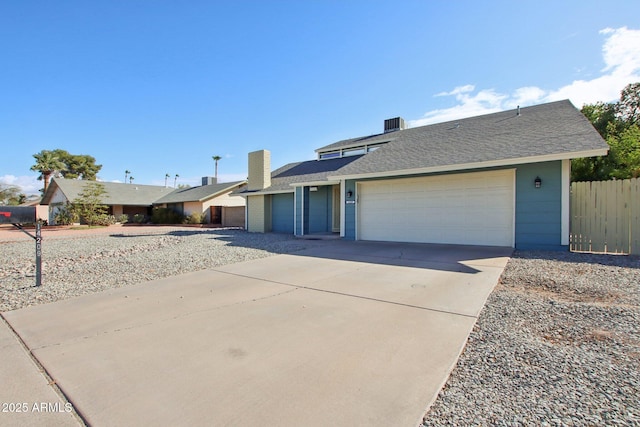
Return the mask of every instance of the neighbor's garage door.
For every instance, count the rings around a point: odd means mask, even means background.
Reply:
[[[364,182],[358,184],[358,240],[368,240],[459,244],[505,246],[514,246],[514,170],[499,171],[483,172]]]

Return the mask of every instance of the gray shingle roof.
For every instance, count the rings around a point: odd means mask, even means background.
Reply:
[[[160,186],[130,184],[106,182],[99,182],[104,186],[106,193],[102,198],[103,203],[107,205],[151,206],[154,201],[173,191],[173,188],[167,188]],[[50,204],[55,188],[59,187],[69,201],[74,201],[79,195],[83,191],[84,185],[91,181],[59,178],[54,178],[43,198],[42,204]]]
[[[234,181],[236,182],[223,183],[186,188],[176,189],[170,193],[154,201],[154,204],[174,203],[195,202],[203,202],[212,198],[233,190],[247,182],[245,181]]]
[[[331,176],[340,177],[435,168],[456,170],[460,166],[479,167],[490,162],[520,162],[524,159],[534,161],[570,158],[604,154],[608,146],[584,115],[567,100],[520,109],[520,116],[513,110],[431,125],[407,129],[368,137],[367,144],[392,139],[380,148],[343,167]]]
[[[324,160],[315,160],[292,163],[286,165],[272,172],[271,177],[271,186],[262,191],[268,192],[293,191],[291,184],[322,181],[326,180],[329,175],[334,174],[346,165],[355,161],[363,156],[348,157]]]
[[[386,143],[376,150],[364,155],[324,160],[315,160],[288,164],[272,172],[272,185],[263,192],[293,191],[291,184],[336,180],[361,176],[369,177],[467,169],[593,156],[606,154],[608,146],[584,115],[567,100],[520,108],[520,114],[515,110],[511,110],[463,119],[339,141],[316,150],[322,152],[343,148],[382,143]]]

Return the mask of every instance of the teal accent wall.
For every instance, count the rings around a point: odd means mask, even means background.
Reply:
[[[331,232],[332,225],[331,221],[332,209],[332,186],[314,186],[318,191],[310,191],[308,186],[304,189],[308,192],[307,202],[308,200],[308,208],[305,215],[308,224],[305,233],[318,233]]]
[[[350,201],[355,201],[357,196],[356,187],[356,180],[346,180],[344,188],[345,194],[345,205],[343,206],[345,218],[344,231],[344,240],[356,240],[356,203],[346,203]],[[347,194],[350,190],[352,193],[352,197],[347,197]]]
[[[454,173],[474,172],[516,168],[515,223],[515,248],[522,249],[567,250],[567,246],[561,246],[561,204],[562,185],[561,181],[562,161],[553,161],[474,170],[458,171]],[[345,218],[344,239],[349,240],[356,240],[356,204],[346,204],[344,208]],[[345,185],[345,193],[350,190],[354,193],[352,198],[346,200],[356,200],[356,180],[346,180]],[[542,179],[542,185],[540,189],[535,189],[534,180],[538,176]],[[408,176],[399,176],[387,179],[403,178]]]
[[[294,193],[286,193],[284,194],[272,194],[271,199],[272,227],[272,231],[278,233],[287,233],[291,234],[294,233]]]
[[[303,197],[304,189],[301,187],[295,187],[295,202],[294,200],[296,210],[295,213],[295,228],[294,235],[299,236],[303,234],[303,225],[304,223],[302,215],[303,215]]]
[[[515,237],[516,249],[539,249],[554,250],[569,249],[561,244],[561,229],[562,161],[522,164],[517,166],[516,175],[516,206]],[[541,188],[536,189],[534,183],[535,177],[540,177],[542,181]]]

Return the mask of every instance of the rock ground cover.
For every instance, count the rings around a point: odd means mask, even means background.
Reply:
[[[249,233],[233,229],[189,229],[171,228],[145,229],[143,234],[137,229],[120,228],[112,234],[107,234],[103,230],[95,235],[79,234],[52,235],[43,240],[42,287],[34,287],[34,243],[32,239],[0,242],[0,311],[8,311],[32,305],[45,303],[185,273],[268,256],[279,253],[287,253],[304,249],[309,243],[286,235]]]
[[[596,255],[555,252],[516,252],[508,264],[499,283],[487,302],[454,371],[424,419],[423,426],[450,425],[640,425],[640,373],[640,262],[638,257]],[[0,311],[6,311],[231,263],[302,250],[311,244],[285,235],[248,233],[229,229],[129,229],[125,227],[116,231],[104,230],[94,235],[83,233],[47,236],[43,245],[43,287],[34,288],[34,244],[32,239],[11,238],[0,241]]]
[[[508,264],[497,287],[489,298],[472,332],[467,345],[452,374],[424,419],[423,426],[450,425],[540,425],[561,426],[640,425],[640,290],[640,263],[637,257],[548,252],[516,252]]]

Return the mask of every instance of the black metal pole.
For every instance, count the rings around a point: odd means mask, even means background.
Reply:
[[[35,236],[36,248],[36,263],[35,267],[36,271],[35,273],[36,279],[36,287],[41,286],[41,282],[42,282],[41,278],[42,270],[41,272],[42,256],[42,242],[41,223],[38,219],[36,222]]]

